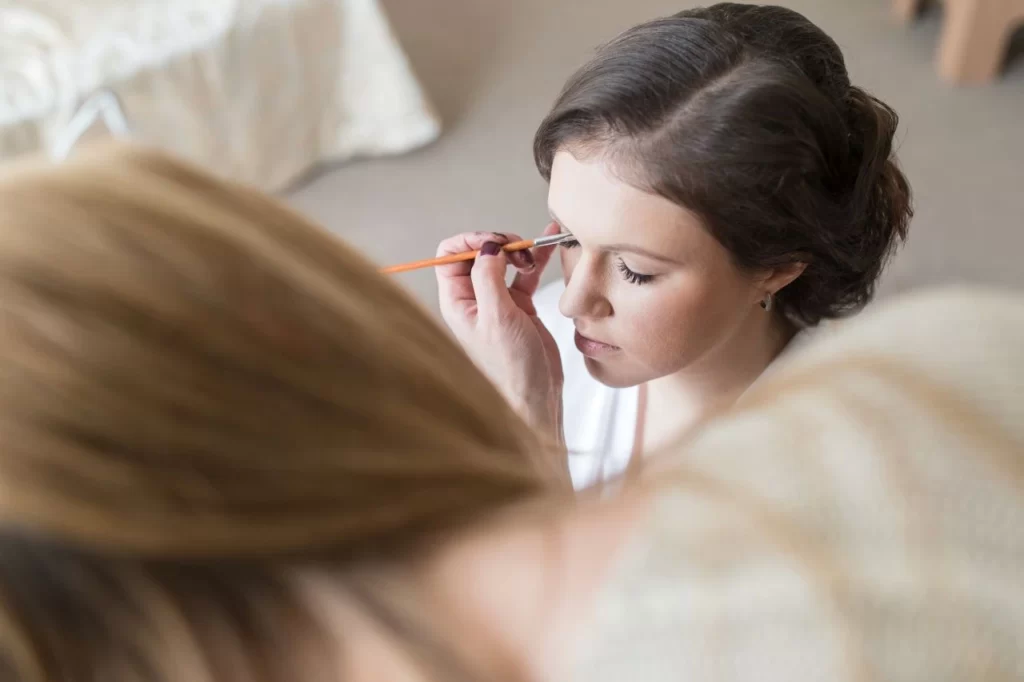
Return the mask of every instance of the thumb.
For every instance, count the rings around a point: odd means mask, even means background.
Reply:
[[[488,242],[483,245],[471,271],[471,275],[478,311],[478,317],[492,321],[503,318],[516,307],[509,293],[505,280],[507,261],[506,255],[496,242]]]

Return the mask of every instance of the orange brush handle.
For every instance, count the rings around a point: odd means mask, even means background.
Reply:
[[[420,260],[383,268],[379,271],[384,274],[392,274],[456,263],[469,260],[473,260],[479,255],[479,251],[475,250],[441,257]],[[504,245],[502,250],[506,252],[520,251],[534,246],[536,240],[523,240]]]

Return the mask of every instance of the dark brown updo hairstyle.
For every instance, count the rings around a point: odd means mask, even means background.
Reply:
[[[778,309],[799,325],[809,325],[858,310],[871,299],[881,271],[898,244],[905,240],[912,212],[910,188],[892,153],[898,117],[890,107],[851,83],[838,45],[802,15],[781,7],[724,3],[691,10],[633,27],[603,47],[571,78],[536,134],[534,152],[539,171],[549,180],[555,153],[564,149],[576,155],[601,154],[611,159],[624,180],[695,212],[740,267],[753,272],[795,262],[807,263],[806,271],[775,298]]]

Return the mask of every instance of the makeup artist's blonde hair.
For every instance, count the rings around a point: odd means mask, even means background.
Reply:
[[[63,165],[18,165],[0,177],[0,678],[7,680],[297,680],[320,644],[313,619],[297,598],[289,573],[296,565],[343,568],[362,558],[396,559],[547,487],[539,442],[427,313],[344,244],[261,193],[218,180],[155,151],[119,146],[83,153]]]

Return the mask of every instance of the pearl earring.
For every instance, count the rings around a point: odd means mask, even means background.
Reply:
[[[760,303],[760,305],[766,312],[770,312],[773,307],[773,295],[771,292],[767,292],[765,296]]]

